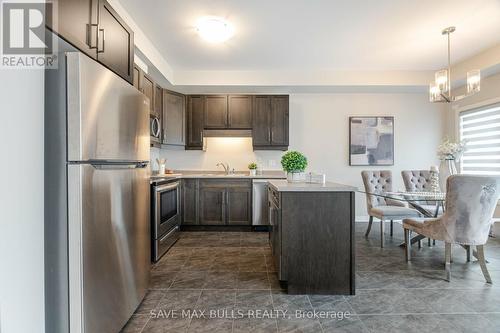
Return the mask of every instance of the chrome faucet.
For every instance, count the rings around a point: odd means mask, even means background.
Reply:
[[[215,166],[219,167],[217,166],[222,166],[224,169],[226,175],[229,175],[231,173],[229,164],[227,162],[226,164],[222,163],[217,163],[217,165]]]

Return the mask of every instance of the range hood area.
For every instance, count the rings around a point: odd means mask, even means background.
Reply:
[[[252,137],[252,130],[248,129],[247,130],[233,129],[204,129],[203,132],[203,136],[206,137]]]

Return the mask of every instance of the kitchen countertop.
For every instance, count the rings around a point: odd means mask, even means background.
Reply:
[[[162,181],[166,181],[174,179],[199,178],[210,179],[208,178],[223,179],[285,179],[286,175],[280,171],[265,171],[260,175],[251,176],[248,172],[237,172],[231,175],[227,175],[223,172],[213,171],[182,171],[171,174],[161,175],[155,174],[151,175],[150,180],[151,183]]]
[[[348,192],[355,191],[358,189],[355,187],[337,183],[329,182],[324,183],[326,184],[304,183],[306,182],[291,183],[285,180],[269,180],[269,185],[279,192]]]

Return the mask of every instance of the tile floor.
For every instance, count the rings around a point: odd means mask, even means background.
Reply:
[[[266,233],[214,232],[186,232],[170,251],[153,267],[150,289],[144,301],[124,329],[123,333],[209,332],[213,333],[226,332],[385,332],[500,332],[500,239],[491,237],[486,249],[488,265],[494,284],[485,284],[478,262],[465,262],[465,251],[455,247],[451,282],[444,281],[444,246],[439,243],[433,247],[413,248],[413,261],[408,265],[404,260],[404,251],[398,245],[403,239],[401,226],[395,226],[395,235],[391,240],[388,234],[386,248],[380,249],[378,229],[375,224],[368,240],[363,235],[367,224],[356,223],[356,296],[288,295],[280,288],[271,260]],[[295,318],[295,310],[302,310],[309,314],[313,311],[326,311],[337,318]],[[268,314],[281,310],[293,315],[276,318],[255,318],[249,310],[259,310]],[[201,316],[188,318],[181,315],[182,310],[193,310],[198,314],[205,310],[206,319]],[[218,311],[216,320],[209,317],[210,310]],[[341,315],[349,312],[349,317],[340,319]]]

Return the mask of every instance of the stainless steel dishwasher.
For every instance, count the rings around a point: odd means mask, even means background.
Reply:
[[[253,179],[253,199],[252,197],[253,205],[253,209],[252,226],[269,226],[269,220],[268,216],[269,212],[268,207],[268,179]]]

